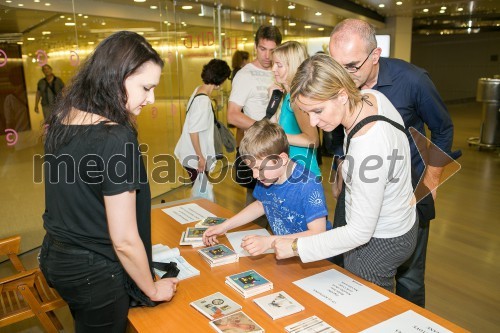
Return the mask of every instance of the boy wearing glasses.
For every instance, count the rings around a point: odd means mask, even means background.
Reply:
[[[258,181],[253,193],[256,200],[233,217],[218,225],[208,228],[203,235],[203,240],[206,245],[213,245],[218,243],[217,236],[225,234],[229,230],[251,222],[265,214],[274,235],[266,236],[250,235],[243,239],[242,247],[251,255],[259,255],[270,249],[273,242],[276,238],[292,238],[308,236],[323,232],[329,229],[331,225],[326,219],[327,211],[322,184],[317,181],[317,176],[302,165],[289,158],[289,146],[286,135],[280,125],[270,122],[267,118],[254,123],[245,133],[240,145],[243,160],[252,171],[254,177]]]

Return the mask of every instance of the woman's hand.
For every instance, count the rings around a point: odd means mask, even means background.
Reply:
[[[269,236],[254,235],[250,235],[244,237],[241,244],[242,248],[248,252],[251,256],[259,255],[271,248],[273,242],[273,238]]]
[[[206,164],[206,159],[202,156],[198,156],[198,165],[197,170],[200,174],[201,173],[205,172]]]
[[[151,300],[156,302],[163,301],[170,301],[175,294],[179,280],[176,278],[165,278],[154,282],[156,290],[155,294],[149,296]]]
[[[210,246],[218,244],[217,236],[225,234],[229,228],[228,222],[224,222],[218,225],[209,227],[203,234],[203,243]]]
[[[289,238],[277,238],[271,245],[275,252],[276,258],[278,259],[282,259],[289,258],[295,256],[295,255],[292,249],[292,244],[294,240],[295,239]]]

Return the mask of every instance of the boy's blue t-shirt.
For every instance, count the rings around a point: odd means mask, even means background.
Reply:
[[[305,166],[311,171],[318,176],[321,176],[321,172],[317,160],[317,153],[316,149],[290,145],[289,150],[289,156],[299,163]],[[290,104],[290,94],[287,92],[282,104],[280,117],[278,122],[285,132],[287,134],[294,135],[301,134],[302,132]]]
[[[274,184],[267,187],[258,181],[253,193],[254,197],[263,204],[266,216],[275,235],[283,235],[292,234],[308,230],[307,224],[318,218],[328,215],[322,184],[317,181],[317,176],[305,168],[302,164],[297,163],[290,177],[282,184]],[[327,230],[331,229],[331,224],[327,220],[326,224]]]

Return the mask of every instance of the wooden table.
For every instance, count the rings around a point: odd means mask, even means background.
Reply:
[[[322,319],[341,332],[357,332],[375,325],[408,310],[412,310],[454,332],[467,332],[466,330],[371,283],[358,278],[349,272],[325,260],[304,264],[297,257],[278,261],[272,253],[255,257],[241,257],[239,262],[211,268],[200,256],[197,251],[189,246],[179,246],[180,235],[188,226],[192,226],[196,223],[182,225],[156,207],[152,211],[152,244],[161,243],[170,247],[178,247],[186,260],[200,271],[200,275],[180,281],[175,297],[171,301],[152,308],[135,308],[130,310],[129,315],[130,330],[138,332],[215,332],[208,324],[209,320],[188,304],[193,301],[219,291],[243,306],[243,311],[264,328],[266,332],[284,332],[284,327],[314,315]],[[347,318],[297,286],[292,282],[328,270],[333,268],[357,280],[389,298],[390,299]],[[304,311],[274,321],[252,301],[255,297],[284,290],[305,307]],[[250,269],[254,269],[274,283],[274,290],[246,299],[224,283],[226,276]],[[231,217],[233,213],[207,200],[195,200],[194,202],[219,217]],[[255,228],[252,223],[236,230],[244,230]],[[222,243],[229,244],[226,237],[219,237]],[[172,205],[166,204],[162,208]]]

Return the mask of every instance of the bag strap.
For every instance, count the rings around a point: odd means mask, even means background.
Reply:
[[[203,95],[208,97],[208,95],[203,93],[198,93],[200,94],[196,94],[191,101],[191,102],[188,107],[186,111],[186,115],[189,110],[192,104],[196,97],[201,96]],[[214,123],[217,124],[217,116],[213,107],[212,102],[211,104],[211,108],[214,115]]]
[[[376,121],[384,121],[389,123],[406,134],[407,134],[406,131],[405,127],[398,123],[384,116],[380,115],[373,115],[365,118],[360,121],[350,132],[347,137],[346,150],[345,154],[347,154],[349,147],[351,138],[363,127],[367,124]]]

